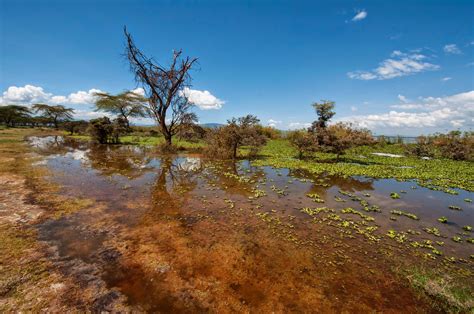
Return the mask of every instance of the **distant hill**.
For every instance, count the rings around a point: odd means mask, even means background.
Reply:
[[[201,127],[210,128],[217,128],[222,126],[225,124],[215,123],[203,123],[205,124],[200,124]]]

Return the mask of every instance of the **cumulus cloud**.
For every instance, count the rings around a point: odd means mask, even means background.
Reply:
[[[145,90],[142,88],[141,87],[131,90],[131,92],[140,96],[145,97]]]
[[[282,123],[282,121],[271,119],[270,119],[267,121],[268,125],[268,126],[275,127],[280,124]]]
[[[356,22],[362,20],[366,18],[367,16],[368,15],[366,10],[362,10],[358,12],[352,19],[352,21]]]
[[[404,103],[407,103],[408,102],[407,98],[403,95],[400,94],[397,96],[400,101]]]
[[[377,68],[370,71],[356,71],[347,73],[348,77],[352,79],[367,80],[371,80],[375,79],[382,80],[405,76],[432,70],[438,70],[441,66],[423,61],[427,58],[425,55],[418,53],[406,53],[396,50],[395,50],[388,59],[382,61]]]
[[[91,89],[88,91],[78,91],[67,96],[57,95],[45,92],[43,88],[31,85],[26,85],[22,87],[12,86],[7,89],[0,98],[0,104],[15,104],[30,105],[36,103],[47,103],[67,105],[88,104],[93,104],[95,101],[94,93],[102,91],[98,89]]]
[[[444,82],[447,81],[448,81],[452,79],[451,77],[444,77],[440,80]]]
[[[456,44],[448,44],[443,47],[444,52],[448,54],[460,54],[462,53],[460,49],[458,48]]]
[[[309,128],[311,125],[311,123],[296,122],[292,122],[288,124],[288,129],[292,129],[293,130],[298,129]]]
[[[341,121],[352,122],[361,127],[372,129],[385,128],[436,128],[440,129],[444,127],[467,128],[472,128],[474,125],[474,90],[449,96],[441,97],[431,97],[419,98],[418,102],[397,104],[390,107],[405,110],[401,111],[392,110],[386,113],[368,115],[366,116],[350,116],[339,120]]]
[[[52,94],[44,92],[43,88],[30,85],[26,85],[23,87],[12,86],[2,93],[4,94],[0,98],[0,104],[26,104],[39,103],[47,101],[52,97]]]
[[[221,109],[225,102],[216,97],[206,90],[202,91],[198,90],[194,90],[186,87],[182,92],[183,95],[188,98],[189,101],[198,107],[203,110],[217,109]]]
[[[68,97],[67,95],[66,102],[64,103],[71,104],[91,104],[95,103],[96,99],[95,93],[99,93],[103,91],[96,89],[91,89],[88,91],[79,91],[75,93],[71,93]]]

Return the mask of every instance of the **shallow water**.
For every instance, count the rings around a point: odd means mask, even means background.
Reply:
[[[474,205],[463,200],[474,199],[474,193],[458,190],[457,196],[417,186],[415,182],[403,182],[357,177],[353,178],[314,176],[302,171],[264,167],[253,167],[249,161],[229,162],[212,162],[194,154],[162,156],[152,147],[96,145],[55,137],[29,139],[36,153],[44,158],[37,166],[46,166],[51,172],[49,180],[62,186],[61,194],[77,198],[93,199],[94,204],[76,213],[43,223],[39,228],[41,239],[56,244],[60,256],[99,265],[102,279],[111,287],[119,289],[137,309],[149,311],[244,311],[251,310],[276,311],[355,310],[359,311],[420,309],[424,307],[391,273],[393,259],[416,263],[412,252],[408,247],[410,242],[428,240],[445,242],[435,247],[444,254],[441,258],[432,254],[430,249],[420,249],[420,253],[433,255],[428,262],[434,263],[448,256],[467,261],[465,267],[473,269],[468,255],[473,254],[472,245],[465,240],[473,235],[462,230],[463,225],[472,225],[474,221]],[[384,235],[391,229],[405,233],[401,243]],[[415,214],[420,220],[390,214],[396,209]],[[311,216],[301,208],[328,208]],[[366,208],[376,204],[381,212],[363,210],[362,201],[367,201]],[[437,227],[441,236],[426,233],[425,228]],[[390,192],[399,192],[401,199],[391,199]],[[464,242],[458,244],[450,239],[459,235]],[[342,209],[352,207],[357,213],[343,213]],[[443,224],[436,220],[445,215],[449,223]],[[462,211],[450,210],[449,205],[461,206]],[[322,200],[315,203],[315,193]]]

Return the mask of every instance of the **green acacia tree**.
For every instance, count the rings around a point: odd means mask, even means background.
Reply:
[[[5,106],[0,106],[0,123],[3,123],[7,126],[13,127],[17,123],[24,121],[30,118],[31,111],[26,107],[18,105],[9,105]]]
[[[60,122],[68,121],[72,120],[74,110],[71,108],[67,108],[61,105],[57,105],[53,106],[45,104],[34,104],[32,107],[36,113],[42,113],[42,115],[50,120],[53,124],[57,130]]]
[[[117,115],[125,121],[127,128],[130,128],[129,117],[144,117],[148,115],[146,108],[144,105],[147,101],[147,98],[130,91],[128,91],[115,95],[111,95],[107,93],[95,93],[97,100],[95,104],[96,111],[102,111],[111,113]]]

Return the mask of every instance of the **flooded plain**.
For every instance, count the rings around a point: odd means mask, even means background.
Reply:
[[[466,227],[474,225],[474,193],[460,190],[450,194],[418,186],[415,181],[401,182],[390,179],[375,179],[360,177],[346,177],[314,176],[306,172],[268,167],[254,167],[250,161],[224,162],[206,160],[198,154],[160,155],[154,147],[97,145],[61,137],[31,137],[29,142],[36,154],[42,157],[35,166],[48,168],[48,180],[60,186],[60,194],[84,201],[87,205],[79,211],[45,221],[38,225],[40,239],[56,247],[58,255],[64,260],[78,260],[97,269],[96,274],[117,294],[102,302],[104,307],[122,294],[133,309],[154,312],[226,312],[230,311],[265,312],[403,311],[408,312],[425,311],[430,308],[425,300],[417,296],[397,274],[400,268],[426,267],[467,274],[463,279],[472,282],[473,260],[472,232]]]

